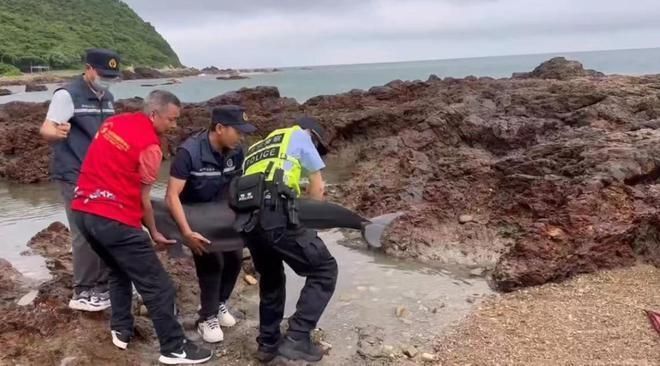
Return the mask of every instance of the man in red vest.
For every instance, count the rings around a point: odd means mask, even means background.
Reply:
[[[158,245],[166,245],[175,242],[165,238],[156,228],[150,197],[151,186],[157,179],[162,157],[159,136],[167,131],[176,127],[176,119],[180,116],[181,104],[177,97],[170,92],[157,90],[148,95],[143,112],[121,114],[107,119],[100,128],[89,148],[87,155],[82,165],[72,205],[74,220],[94,250],[110,268],[109,283],[112,308],[111,331],[113,344],[124,350],[133,334],[132,297],[132,282],[142,297],[152,320],[160,343],[161,353],[159,361],[165,364],[194,364],[208,361],[212,356],[212,352],[201,348],[186,339],[175,315],[175,288],[157,256],[151,239]],[[151,237],[142,229],[143,223],[149,231]]]

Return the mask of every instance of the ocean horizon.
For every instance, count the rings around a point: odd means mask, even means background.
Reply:
[[[660,50],[660,46],[655,47],[630,48],[612,49],[587,50],[577,51],[556,51],[548,52],[522,53],[517,53],[497,55],[480,56],[455,57],[420,59],[416,59],[393,61],[371,62],[344,63],[332,64],[307,65],[279,66],[252,67],[236,68],[233,69],[278,69],[283,70],[287,69],[310,68],[318,68],[344,66],[377,65],[397,64],[421,62],[436,62],[445,61],[468,60],[473,60],[499,58],[537,56],[548,56],[551,58],[560,55],[578,55],[598,53],[611,53],[637,51]]]
[[[655,74],[660,73],[660,48],[644,48],[642,49],[608,50],[579,52],[563,52],[450,59],[388,62],[314,66],[301,66],[281,67],[279,72],[250,75],[248,79],[238,80],[216,80],[215,75],[209,75],[181,78],[181,84],[160,85],[168,79],[136,80],[124,81],[114,86],[111,90],[117,99],[146,96],[152,89],[161,88],[174,92],[185,102],[202,102],[224,93],[246,87],[273,86],[278,88],[282,96],[294,98],[301,103],[314,96],[336,94],[346,92],[352,89],[368,89],[374,86],[383,85],[393,80],[426,80],[432,73],[442,78],[447,77],[463,78],[469,76],[501,78],[509,78],[513,73],[530,71],[543,62],[553,57],[561,56],[584,63],[585,68],[598,70],[606,74],[633,75]],[[49,91],[25,93],[22,86],[8,87],[15,94],[0,97],[0,104],[15,101],[42,102],[49,100],[56,85],[48,84]]]

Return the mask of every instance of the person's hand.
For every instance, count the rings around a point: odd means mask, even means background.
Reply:
[[[196,232],[190,232],[184,234],[185,243],[191,250],[194,254],[199,256],[204,254],[208,252],[207,246],[211,243],[210,241],[200,234]]]
[[[55,128],[55,132],[56,138],[60,139],[64,139],[67,138],[71,127],[70,123],[60,123],[62,124],[57,124]]]
[[[176,240],[172,239],[168,239],[163,236],[160,232],[155,232],[151,234],[152,238],[156,245],[155,246],[157,250],[163,250],[168,246],[176,243]]]

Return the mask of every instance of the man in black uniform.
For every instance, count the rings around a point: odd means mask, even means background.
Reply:
[[[102,311],[110,306],[108,287],[108,268],[93,250],[83,236],[73,220],[70,205],[82,163],[93,138],[103,121],[114,114],[114,98],[109,89],[110,85],[119,79],[119,56],[116,52],[105,49],[88,49],[86,53],[86,64],[84,74],[54,92],[46,117],[40,129],[41,136],[53,144],[54,156],[51,168],[52,179],[58,182],[65,205],[65,209],[71,232],[72,244],[74,292],[68,306],[73,309],[87,311]]]
[[[187,204],[226,200],[230,182],[236,176],[240,176],[244,157],[240,144],[241,134],[253,132],[257,129],[246,121],[247,116],[243,108],[232,105],[226,105],[213,109],[209,129],[191,137],[182,144],[177,153],[172,164],[166,196],[166,203],[182,234],[186,244],[192,249],[200,290],[200,304],[198,330],[204,341],[214,343],[222,341],[224,336],[220,326],[231,327],[237,322],[225,306],[230,296],[241,268],[243,246],[225,248],[220,252],[210,252],[208,246],[209,240],[189,226],[181,203]]]

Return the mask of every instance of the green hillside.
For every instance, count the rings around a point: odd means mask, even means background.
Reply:
[[[157,67],[172,66],[177,67],[181,66],[178,57],[166,41],[151,24],[143,21],[127,4],[117,0],[0,0],[0,71],[3,63],[15,66],[25,71],[32,65],[48,65],[53,69],[64,69],[79,68],[84,50],[91,47],[112,48],[120,53],[123,65]]]

